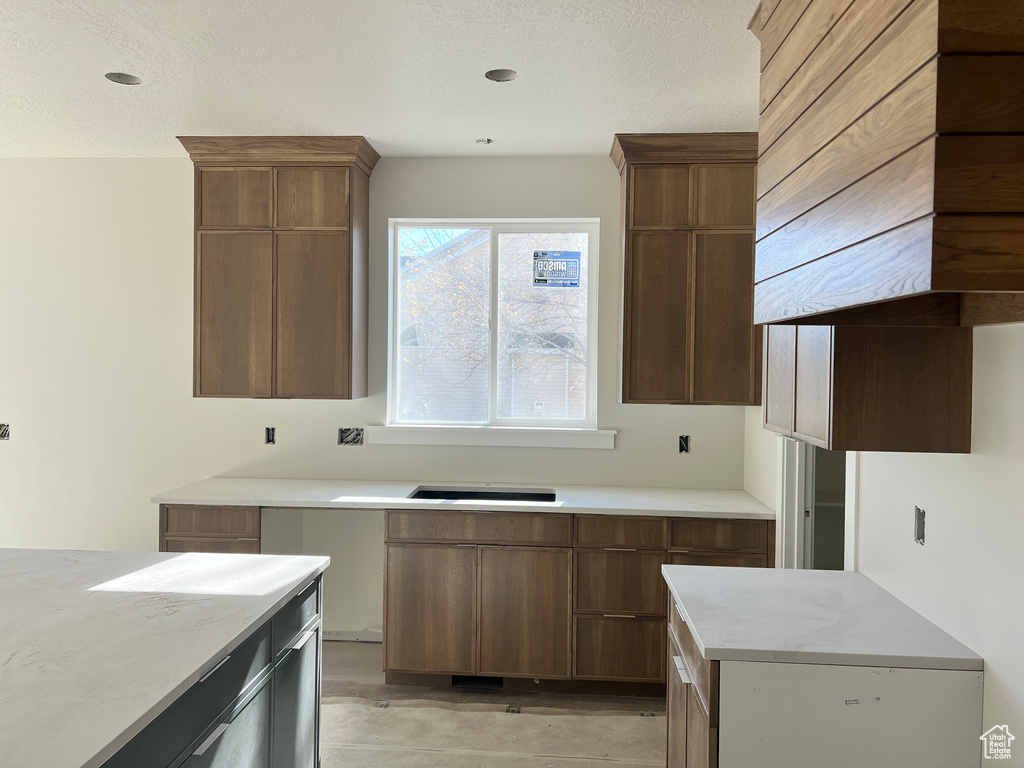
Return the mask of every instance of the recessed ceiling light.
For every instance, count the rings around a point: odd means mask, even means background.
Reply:
[[[494,140],[490,138],[479,138],[474,141],[479,144],[483,144],[488,145],[494,143]]]
[[[130,74],[118,72],[111,72],[105,74],[106,79],[118,84],[125,85],[137,85],[142,83],[141,78]]]
[[[493,69],[486,72],[485,77],[490,80],[497,82],[509,82],[517,78],[517,71],[510,69],[502,69]]]

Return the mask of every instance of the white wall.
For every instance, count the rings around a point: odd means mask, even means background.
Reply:
[[[972,453],[968,455],[860,454],[859,565],[861,571],[986,659],[985,728],[1004,723],[1021,739],[1024,732],[1024,508],[1024,325],[976,329],[975,340]],[[926,509],[926,542],[923,547],[913,542],[913,506]]]
[[[618,176],[608,157],[570,158],[426,159],[385,158],[371,177],[371,258],[370,397],[356,402],[192,399],[192,167],[188,159],[0,159],[0,422],[11,423],[11,440],[0,444],[0,545],[111,549],[154,549],[157,544],[157,511],[149,496],[211,475],[448,480],[733,488],[743,485],[744,410],[738,407],[626,406],[617,403],[620,223]],[[615,451],[336,446],[337,427],[383,422],[385,411],[388,217],[601,217],[599,423],[619,430]],[[325,523],[318,537],[327,552],[350,532],[341,516],[333,528]],[[693,436],[693,454],[677,454],[677,435]],[[278,445],[263,445],[263,426],[277,426]],[[341,629],[364,630],[373,617],[358,617]],[[336,557],[332,577],[345,577],[346,562]],[[364,544],[379,551],[373,530]]]
[[[778,470],[778,454],[781,438],[775,433],[762,428],[762,407],[749,407],[744,409],[744,475],[743,486],[744,490],[772,509],[776,509],[777,504]]]

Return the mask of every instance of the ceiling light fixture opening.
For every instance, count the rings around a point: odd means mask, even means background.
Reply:
[[[490,138],[479,138],[475,140],[477,144],[482,144],[486,145],[493,144],[494,140]]]
[[[138,85],[142,83],[141,78],[130,74],[118,72],[111,72],[105,74],[106,79],[118,84],[125,85]]]
[[[485,73],[485,77],[490,80],[496,82],[509,82],[517,78],[517,71],[510,69],[500,68],[490,70]]]

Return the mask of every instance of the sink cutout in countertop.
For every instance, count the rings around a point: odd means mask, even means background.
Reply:
[[[550,489],[471,488],[418,486],[407,498],[414,499],[448,500],[455,501],[470,500],[493,501],[544,502],[556,502],[556,493]]]

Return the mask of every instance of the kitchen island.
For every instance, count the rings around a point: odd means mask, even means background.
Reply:
[[[319,712],[320,576],[330,563],[329,558],[9,549],[0,549],[0,756],[6,768],[68,768],[192,766],[315,766]]]
[[[703,567],[665,565],[661,568],[669,591],[668,767],[707,768],[796,768],[918,765],[933,768],[964,768],[981,764],[983,659],[860,573],[852,572]]]

